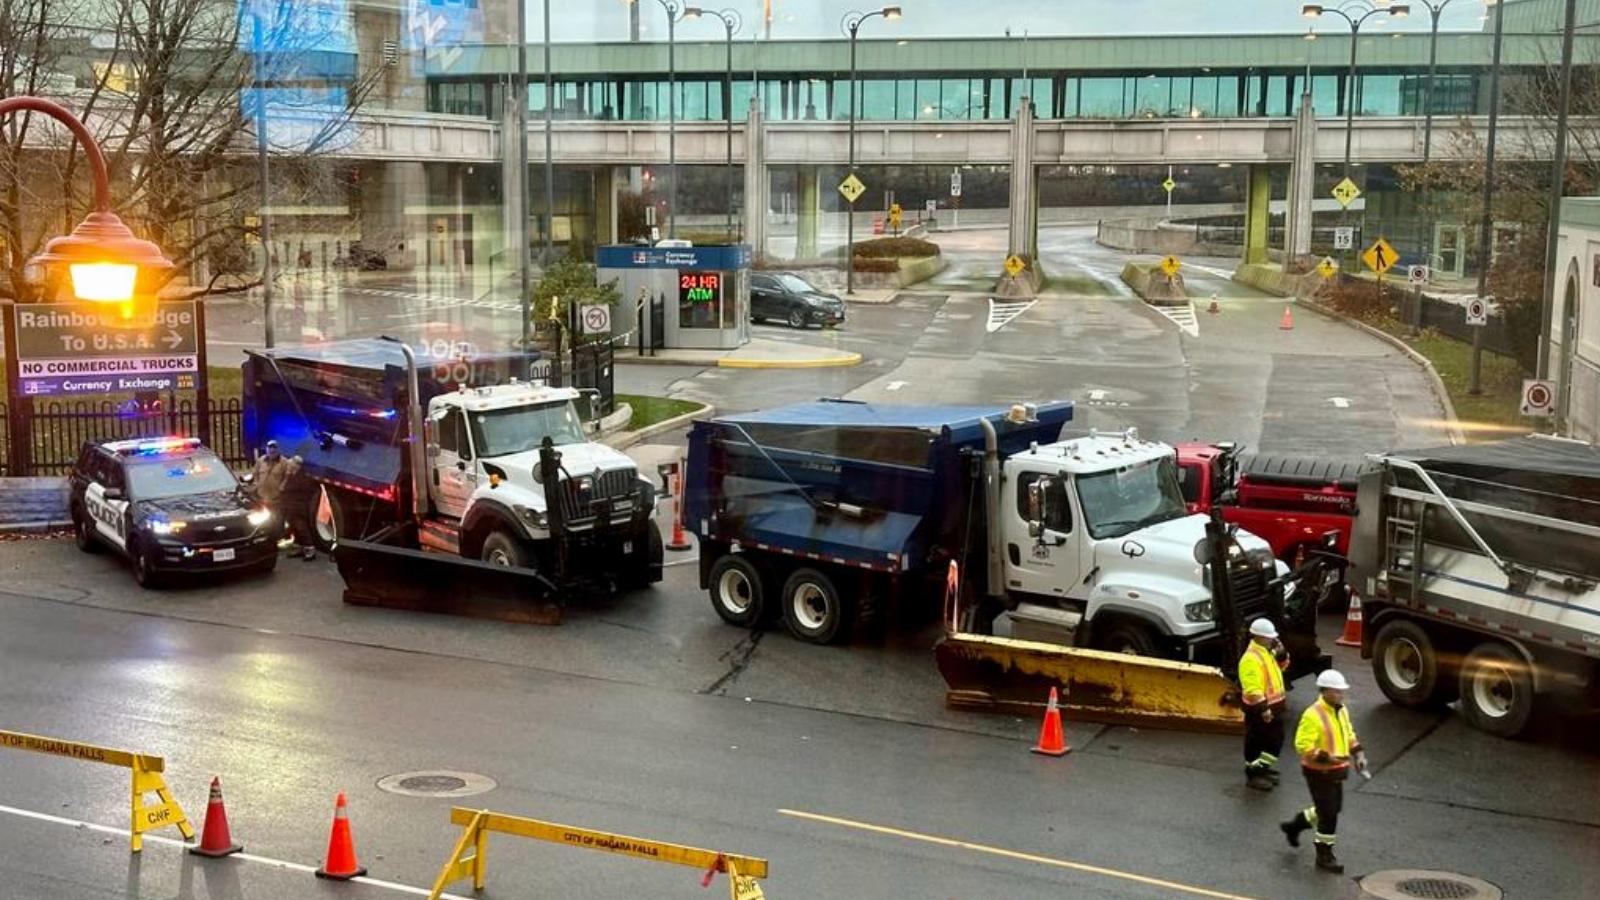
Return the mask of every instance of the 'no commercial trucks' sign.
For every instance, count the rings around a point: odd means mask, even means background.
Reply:
[[[198,321],[194,301],[163,301],[140,321],[126,321],[120,304],[69,303],[19,304],[14,307],[21,392],[24,396],[112,393],[193,388],[198,368]]]

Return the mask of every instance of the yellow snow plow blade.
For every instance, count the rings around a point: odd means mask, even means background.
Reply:
[[[947,634],[934,648],[938,666],[949,688],[945,702],[952,708],[1006,712],[1029,717],[1043,714],[1051,687],[1059,689],[1062,713],[1070,719],[1161,728],[1229,733],[1242,733],[1244,721],[1236,686],[1213,667],[992,636],[956,633]]]

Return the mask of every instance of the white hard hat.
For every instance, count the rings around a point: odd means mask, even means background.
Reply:
[[[1262,617],[1252,621],[1249,628],[1249,633],[1253,636],[1274,639],[1278,638],[1278,631],[1270,619]]]
[[[1320,673],[1316,680],[1317,689],[1349,690],[1349,684],[1343,675],[1334,669],[1327,669]]]

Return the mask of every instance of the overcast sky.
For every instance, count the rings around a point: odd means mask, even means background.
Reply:
[[[1181,34],[1205,32],[1304,32],[1308,22],[1300,17],[1300,0],[899,0],[905,15],[895,22],[872,21],[862,32],[863,36],[999,36],[1009,27],[1016,36],[1025,29],[1034,35],[1115,34]],[[552,35],[558,41],[627,39],[627,0],[558,0],[553,5]],[[773,38],[837,37],[841,18],[850,10],[872,10],[874,6],[850,0],[770,0],[773,10]],[[1480,0],[1453,0],[1441,22],[1442,29],[1479,30],[1484,7]],[[698,0],[708,8],[733,8],[745,18],[744,37],[761,19],[764,0]],[[658,0],[640,0],[645,39],[665,39],[665,15]],[[1383,27],[1427,31],[1429,16],[1419,1],[1412,16]],[[678,33],[687,40],[715,32],[715,23],[684,23]],[[542,17],[540,0],[530,0],[529,35],[538,40]],[[1320,24],[1319,30],[1337,30],[1332,20]]]

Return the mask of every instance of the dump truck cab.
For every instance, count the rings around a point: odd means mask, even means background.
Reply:
[[[1177,478],[1177,460],[1172,446],[1141,440],[1133,430],[1115,436],[1099,434],[1031,447],[1004,460],[999,514],[1005,594],[1014,630],[1039,638],[1115,651],[1193,659],[1217,636],[1212,591],[1195,551],[1206,535],[1206,515],[1189,515]],[[1288,571],[1263,539],[1242,531],[1234,535],[1240,553],[1232,593],[1241,618],[1265,613],[1269,581]]]
[[[529,565],[534,545],[550,539],[551,514],[540,472],[540,448],[547,440],[559,452],[566,490],[560,524],[570,538],[608,528],[643,531],[656,503],[653,485],[639,474],[633,461],[621,452],[590,441],[576,403],[583,397],[577,389],[513,382],[508,384],[466,388],[431,398],[424,419],[429,498],[440,522],[425,531],[424,543],[449,542],[451,525],[457,530],[461,555],[504,565]]]

